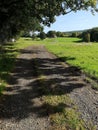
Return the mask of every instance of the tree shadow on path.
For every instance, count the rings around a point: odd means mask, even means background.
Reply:
[[[6,89],[5,93],[3,94],[3,98],[1,103],[0,104],[0,119],[12,119],[12,118],[17,121],[27,118],[34,115],[34,114],[39,117],[45,117],[49,115],[47,114],[52,114],[55,113],[54,109],[58,109],[61,104],[63,108],[59,110],[59,112],[63,111],[64,108],[68,107],[66,104],[62,103],[58,104],[57,106],[53,106],[49,104],[44,104],[40,101],[42,96],[51,94],[52,95],[63,95],[71,92],[75,89],[80,88],[85,86],[85,84],[84,83],[79,81],[78,79],[81,75],[81,72],[74,67],[69,67],[71,66],[64,67],[60,64],[58,59],[56,57],[55,59],[47,58],[40,57],[36,58],[32,57],[33,53],[42,53],[35,50],[31,52],[31,50],[27,50],[29,51],[23,51],[21,55],[16,61],[15,68],[11,74],[9,81],[9,85]],[[40,80],[38,77],[38,71],[41,71],[44,76],[46,77],[44,81],[43,86],[40,82]],[[48,109],[49,107],[51,111],[48,113]]]

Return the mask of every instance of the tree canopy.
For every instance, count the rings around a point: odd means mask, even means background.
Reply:
[[[43,25],[51,26],[49,25],[54,22],[55,22],[55,16],[59,16],[59,15],[63,14],[63,15],[68,13],[72,11],[82,10],[86,10],[91,9],[92,13],[93,11],[97,11],[96,7],[97,3],[97,0],[0,0],[0,41],[3,42],[6,40],[8,40],[12,37],[16,36],[21,30],[28,29],[36,30]]]

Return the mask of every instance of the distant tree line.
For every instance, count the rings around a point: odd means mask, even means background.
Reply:
[[[42,31],[41,32],[36,34],[37,33],[33,33],[31,37],[29,30],[27,33],[27,31],[22,33],[22,35],[20,36],[25,37],[30,37],[34,39],[38,38],[42,39],[42,40],[46,38],[50,38],[63,37],[79,37],[81,33],[79,32],[64,32],[56,31],[50,30],[52,31],[49,31],[46,33]]]
[[[86,31],[82,33],[82,38],[84,42],[98,42],[98,27],[96,28],[94,28]]]
[[[77,31],[67,32],[53,31],[53,30],[46,32],[48,33],[43,32],[43,30],[36,34],[37,33],[33,33],[32,36],[31,36],[29,30],[27,33],[27,31],[23,33],[22,34],[23,37],[30,37],[33,39],[39,38],[43,40],[43,39],[48,38],[64,37],[74,37],[81,38],[83,42],[98,42],[98,26],[97,28],[93,28],[88,30],[82,31]]]

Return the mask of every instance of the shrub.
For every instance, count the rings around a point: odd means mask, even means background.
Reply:
[[[42,40],[46,38],[46,34],[43,32],[42,31],[39,35],[40,39],[42,39]]]
[[[83,41],[88,42],[90,42],[90,33],[88,32],[84,32],[83,35]]]

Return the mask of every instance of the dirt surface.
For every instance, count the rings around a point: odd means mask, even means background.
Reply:
[[[81,112],[81,118],[83,118],[86,122],[87,123],[91,121],[97,126],[97,130],[98,130],[98,95],[95,91],[91,89],[91,86],[84,81],[85,77],[85,75],[80,72],[80,70],[74,67],[69,66],[66,64],[61,62],[58,58],[51,54],[46,50],[44,46],[33,46],[25,49],[21,51],[21,55],[17,58],[16,63],[14,70],[11,74],[11,76],[9,80],[9,84],[4,93],[2,101],[0,104],[0,130],[49,130],[50,126],[50,122],[48,117],[48,113],[44,110],[42,98],[41,97],[43,96],[38,90],[39,85],[36,70],[35,72],[36,68],[35,60],[37,61],[38,67],[41,72],[46,76],[47,80],[47,84],[50,88],[50,91],[53,86],[55,86],[55,89],[54,94],[57,95],[65,94],[69,94],[70,96],[74,101],[77,105],[79,109],[79,112]],[[64,91],[59,92],[57,88],[59,87]]]

